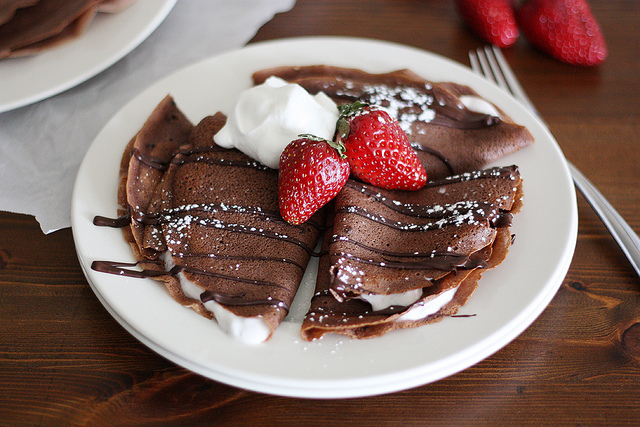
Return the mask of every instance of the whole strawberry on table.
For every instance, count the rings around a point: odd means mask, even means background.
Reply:
[[[512,46],[516,42],[520,31],[532,45],[561,61],[575,65],[588,66],[598,65],[606,59],[608,52],[602,31],[586,0],[456,0],[458,10],[463,20],[480,38],[501,48]]]

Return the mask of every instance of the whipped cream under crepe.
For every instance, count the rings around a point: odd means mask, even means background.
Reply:
[[[298,138],[300,134],[310,134],[327,139],[332,139],[339,113],[336,105],[328,96],[321,92],[312,96],[298,84],[290,84],[277,77],[270,77],[264,83],[246,90],[240,95],[234,108],[228,116],[227,123],[214,138],[217,144],[226,148],[236,148],[248,156],[273,169],[278,169],[280,156],[285,147],[292,141]]]
[[[260,317],[245,317],[239,316],[228,310],[214,300],[210,300],[203,304],[206,309],[214,315],[221,329],[228,335],[246,344],[258,344],[267,340],[272,332],[268,324]],[[205,290],[192,281],[187,278],[184,273],[180,272],[178,278],[183,293],[190,298],[198,301]],[[161,256],[165,264],[165,269],[169,271],[176,266],[170,253],[166,252]]]

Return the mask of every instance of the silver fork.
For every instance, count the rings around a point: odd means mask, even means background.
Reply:
[[[568,166],[576,188],[582,193],[584,197],[601,219],[629,260],[638,275],[640,275],[640,238],[615,209],[584,175],[573,165],[567,161]],[[494,46],[486,46],[469,52],[469,56],[472,70],[493,82],[511,94],[526,107],[543,120],[524,91],[500,50]]]

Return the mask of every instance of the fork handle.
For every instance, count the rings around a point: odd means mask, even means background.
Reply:
[[[638,275],[640,275],[640,238],[609,202],[605,198],[577,168],[567,161],[570,171],[576,187],[595,211],[625,254]]]

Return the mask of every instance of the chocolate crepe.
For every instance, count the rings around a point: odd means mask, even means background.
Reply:
[[[515,123],[507,114],[498,110],[499,117],[470,111],[461,100],[461,96],[480,97],[471,87],[448,82],[440,83],[431,82],[408,70],[401,70],[379,74],[371,74],[360,70],[323,65],[309,66],[285,66],[262,70],[253,74],[254,84],[260,84],[270,76],[276,76],[293,83],[297,83],[312,93],[323,91],[339,104],[358,100],[383,107],[393,116],[397,118],[420,157],[430,179],[437,179],[450,175],[482,169],[486,165],[533,143],[533,137],[526,128]]]
[[[467,173],[431,182],[418,192],[406,192],[383,190],[350,181],[335,199],[334,211],[330,216],[330,231],[325,235],[315,294],[302,326],[302,337],[311,340],[332,332],[359,338],[375,337],[394,329],[414,327],[440,320],[445,316],[455,314],[475,289],[482,272],[499,264],[505,257],[511,241],[509,230],[511,215],[521,208],[521,179],[516,166]],[[428,303],[449,290],[453,298],[434,312],[416,319],[405,314]],[[374,309],[369,301],[373,296],[408,295],[413,292],[417,301]]]
[[[13,18],[14,15],[17,9],[25,7],[32,6],[40,0],[3,0],[0,4],[0,25],[1,25]]]
[[[279,216],[277,192],[277,172],[258,163],[237,150],[229,150],[216,146],[212,138],[225,123],[226,117],[220,113],[205,118],[194,128],[175,106],[171,97],[166,97],[158,106],[125,151],[121,168],[120,200],[131,219],[131,225],[125,228],[125,235],[147,275],[163,282],[174,299],[208,317],[214,317],[213,312],[205,306],[211,300],[237,317],[263,319],[272,333],[287,314],[319,236],[323,212],[319,212],[306,223],[298,226],[289,225]]]

